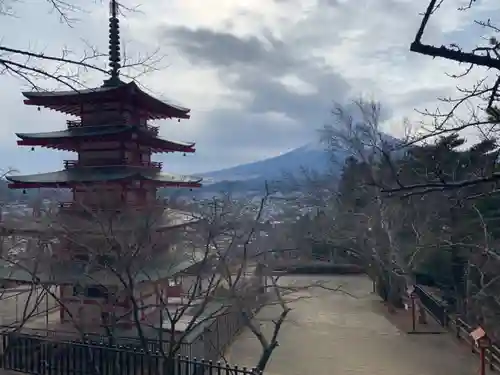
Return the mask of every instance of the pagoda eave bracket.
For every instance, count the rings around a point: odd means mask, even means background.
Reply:
[[[13,189],[22,189],[57,188],[65,188],[69,189],[72,188],[76,188],[84,186],[92,185],[93,183],[88,182],[84,183],[28,183],[16,182],[8,184],[8,188]],[[164,187],[187,188],[198,188],[202,187],[202,184],[198,182],[166,182],[148,181],[148,183],[157,187]],[[115,181],[114,184],[120,184],[120,181]]]
[[[49,184],[43,183],[45,184],[37,183],[19,183],[15,182],[17,183],[9,183],[8,186],[9,189],[24,189],[55,188],[68,188],[70,187],[64,184],[52,183],[54,184]]]

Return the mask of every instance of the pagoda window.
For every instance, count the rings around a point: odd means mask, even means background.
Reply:
[[[93,286],[88,286],[85,290],[85,297],[92,298],[101,298],[108,299],[109,295],[109,293],[106,287],[99,285],[91,285]]]
[[[107,287],[100,285],[91,285],[83,286],[79,284],[73,285],[73,296],[77,297],[96,298],[102,298],[108,301],[110,296],[110,291]]]

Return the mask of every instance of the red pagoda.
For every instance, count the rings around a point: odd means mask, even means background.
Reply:
[[[162,164],[151,160],[152,153],[169,152],[195,153],[194,143],[184,143],[171,141],[160,138],[158,128],[148,124],[148,120],[169,119],[190,119],[189,109],[166,103],[151,96],[140,89],[134,82],[124,83],[119,78],[120,63],[119,28],[116,4],[113,0],[110,21],[110,78],[99,88],[78,91],[46,92],[24,92],[25,104],[47,108],[78,117],[77,121],[67,121],[67,129],[53,132],[33,133],[16,133],[19,138],[18,145],[43,147],[78,152],[78,160],[67,160],[62,171],[32,175],[8,177],[10,188],[19,189],[52,187],[73,189],[75,201],[78,195],[78,187],[102,184],[106,184],[106,202],[110,204],[133,202],[139,205],[155,199],[157,187],[199,187],[202,179],[184,176],[177,176],[161,173]],[[80,200],[91,205],[93,197],[87,195]]]
[[[137,221],[145,214],[140,208],[160,210],[161,220],[156,222],[156,233],[192,223],[191,215],[170,210],[157,197],[157,189],[164,187],[180,187],[193,188],[201,186],[201,178],[161,173],[162,163],[151,160],[154,153],[171,152],[195,153],[194,143],[181,143],[160,138],[158,128],[148,124],[149,120],[166,119],[190,119],[190,110],[161,101],[144,92],[133,82],[126,83],[120,80],[120,52],[118,11],[116,1],[112,0],[110,19],[110,76],[100,88],[78,91],[40,92],[24,92],[25,104],[54,110],[74,116],[79,119],[67,121],[67,129],[40,133],[17,133],[19,145],[33,147],[37,146],[77,152],[78,158],[64,162],[64,169],[56,172],[29,175],[7,176],[11,189],[50,188],[66,188],[72,191],[72,202],[61,203],[57,217],[66,224],[65,229],[39,217],[35,223],[14,225],[7,231],[56,238],[57,247],[51,254],[51,264],[44,267],[27,262],[20,267],[0,263],[0,279],[17,283],[35,283],[56,285],[65,307],[60,309],[60,324],[68,320],[68,314],[81,320],[86,326],[97,327],[115,318],[117,326],[124,328],[131,326],[130,302],[126,292],[120,293],[117,281],[105,273],[105,265],[112,261],[113,255],[99,253],[99,260],[90,260],[88,251],[74,242],[92,243],[95,248],[105,248],[106,240],[101,231],[96,230],[95,216],[82,215],[83,211],[124,212],[134,206],[134,214],[128,218]],[[180,284],[178,275],[191,267],[197,261],[190,254],[189,259],[164,250],[172,247],[170,241],[162,250],[154,249],[140,256],[148,259],[149,264],[141,263],[133,273],[140,285],[133,289],[142,304],[152,306],[159,300],[157,292],[178,295]],[[73,234],[79,231],[83,233],[77,241],[66,238],[69,224]],[[159,242],[166,236],[162,234],[152,239]],[[122,219],[122,231],[130,231]],[[93,261],[100,267],[88,266]],[[4,236],[7,225],[3,223]],[[155,272],[145,272],[148,267]]]

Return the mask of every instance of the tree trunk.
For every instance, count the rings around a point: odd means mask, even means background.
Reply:
[[[271,357],[274,350],[278,345],[277,341],[274,341],[270,346],[264,349],[261,356],[256,368],[260,373],[263,373]]]

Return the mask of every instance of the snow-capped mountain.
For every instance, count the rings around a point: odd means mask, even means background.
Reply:
[[[277,156],[262,160],[225,169],[200,174],[204,179],[204,185],[218,183],[222,181],[245,181],[258,179],[267,180],[278,180],[286,174],[295,174],[303,169],[312,170],[319,172],[325,172],[330,166],[330,155],[326,150],[326,146],[318,143],[311,143]],[[343,152],[339,152],[338,158],[343,162],[347,154]]]
[[[219,183],[223,181],[241,182],[255,180],[280,180],[284,175],[289,174],[295,175],[305,169],[309,171],[314,171],[320,173],[328,171],[334,174],[341,171],[346,158],[354,154],[350,151],[351,147],[338,140],[337,145],[328,147],[327,143],[316,142],[310,143],[277,156],[255,162],[244,164],[229,168],[200,174],[204,179],[204,185]],[[364,149],[369,153],[374,153],[374,148],[370,146],[373,143],[367,140],[363,142],[363,138],[372,139],[376,139],[391,147],[398,145],[399,140],[387,134],[374,135],[370,134],[359,125],[358,128],[357,139],[361,139],[359,147]]]
[[[223,192],[230,192],[234,195],[242,194],[246,195],[252,192],[260,194],[264,189],[266,181],[273,191],[290,191],[290,184],[289,175],[300,179],[304,170],[320,174],[328,172],[335,174],[340,172],[348,153],[340,149],[334,153],[327,151],[327,146],[316,142],[305,145],[277,156],[255,162],[239,165],[230,168],[204,173],[196,174],[204,178],[203,187],[195,192],[197,197],[209,196]],[[185,192],[178,192],[182,195]]]
[[[339,175],[348,156],[354,156],[346,145],[339,143],[334,147],[318,142],[313,142],[287,152],[275,157],[236,166],[220,170],[197,174],[204,179],[202,188],[196,191],[196,195],[210,195],[221,192],[241,193],[262,191],[266,181],[275,189],[283,191],[288,189],[286,177],[292,175],[299,179],[304,170],[321,174],[327,172],[331,175]],[[379,138],[386,144],[396,146],[400,141],[386,134],[382,134]],[[373,147],[369,146],[370,142],[362,142],[367,151],[373,152]],[[363,129],[359,128],[360,132],[356,137],[363,138]],[[182,195],[183,191],[177,192]],[[367,136],[372,139],[372,135]]]

